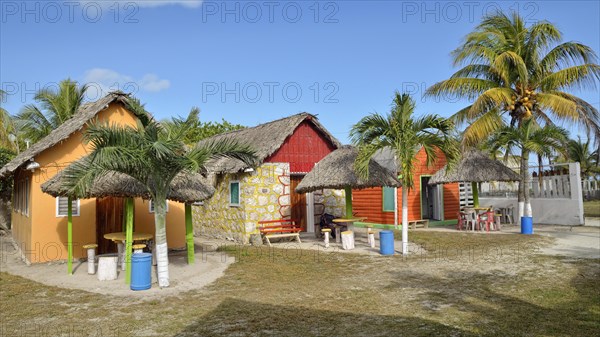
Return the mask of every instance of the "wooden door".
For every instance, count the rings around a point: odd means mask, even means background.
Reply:
[[[298,185],[304,176],[295,175],[290,177],[291,211],[291,218],[297,220],[303,231],[306,231],[307,225],[307,220],[306,194],[295,193],[295,189]]]
[[[125,198],[109,197],[101,198],[96,199],[96,225],[98,248],[98,253],[100,254],[117,252],[116,245],[111,241],[104,238],[104,234],[123,231],[124,199]]]

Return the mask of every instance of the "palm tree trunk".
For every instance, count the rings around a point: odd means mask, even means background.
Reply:
[[[164,288],[169,286],[169,274],[168,267],[169,263],[168,258],[168,250],[166,232],[166,197],[157,193],[154,200],[155,222],[155,234],[156,246],[157,268],[159,287]]]
[[[402,254],[407,256],[408,252],[408,188],[404,187],[402,189]]]
[[[527,170],[527,165],[525,161],[524,163],[524,157],[522,153],[520,160],[520,171],[521,179],[518,184],[518,218],[520,222],[520,218],[524,216],[525,202],[525,189],[524,185],[525,183],[524,178],[524,174]]]
[[[539,189],[540,193],[541,193],[543,186],[542,172],[543,168],[543,159],[541,155],[539,154],[537,154],[538,160],[538,181]],[[549,160],[550,162],[550,159]]]
[[[522,158],[522,168],[524,168],[522,171],[522,177],[524,184],[524,208],[524,212],[525,216],[530,217],[532,216],[532,212],[530,200],[530,190],[529,186],[531,181],[530,177],[528,173],[528,169],[529,151],[523,151]]]

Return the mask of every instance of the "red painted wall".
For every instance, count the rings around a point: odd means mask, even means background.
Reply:
[[[394,212],[383,212],[383,196],[382,187],[359,190],[353,190],[353,210],[356,215],[362,217],[366,217],[367,222],[386,224],[394,224]],[[409,220],[421,219],[421,191],[420,180],[422,175],[432,175],[446,165],[446,160],[441,151],[437,151],[438,160],[432,165],[428,167],[426,164],[426,155],[423,149],[418,152],[416,157],[420,164],[416,168],[414,175],[413,189],[410,190],[408,196],[408,216]],[[459,196],[458,183],[443,185],[444,217],[445,220],[456,219],[459,208]],[[402,189],[398,187],[398,223],[401,223],[401,207]]]
[[[322,134],[310,121],[306,120],[298,126],[293,134],[285,140],[284,144],[272,155],[264,161],[267,162],[290,162],[290,173],[306,173],[310,172],[315,164],[328,154],[335,150],[335,146],[326,138]]]

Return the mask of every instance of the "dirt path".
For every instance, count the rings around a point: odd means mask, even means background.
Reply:
[[[8,236],[1,236],[0,241],[0,271],[23,277],[47,285],[71,289],[78,289],[108,295],[126,296],[145,300],[158,298],[168,295],[174,295],[191,290],[198,290],[222,277],[229,265],[236,260],[224,253],[216,251],[221,242],[196,241],[195,265],[187,265],[187,253],[183,251],[169,253],[169,270],[171,283],[170,287],[163,289],[158,287],[156,275],[153,268],[151,289],[143,291],[131,291],[124,280],[125,274],[119,267],[118,280],[108,281],[99,281],[96,275],[87,275],[87,262],[74,262],[73,267],[73,275],[67,275],[67,266],[65,261],[26,265],[21,259]]]
[[[550,255],[563,256],[581,258],[600,258],[600,227],[578,226],[564,226],[542,225],[534,225],[534,233],[543,236],[551,237],[556,239],[554,243],[541,249],[539,253]],[[520,229],[517,225],[508,229],[512,232],[518,233]]]

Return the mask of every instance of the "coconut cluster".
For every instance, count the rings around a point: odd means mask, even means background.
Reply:
[[[527,89],[522,91],[517,88],[517,93],[511,97],[512,100],[510,104],[506,106],[506,110],[509,111],[511,117],[521,119],[527,119],[531,118],[533,110],[537,102],[536,99],[536,94],[533,90]]]

